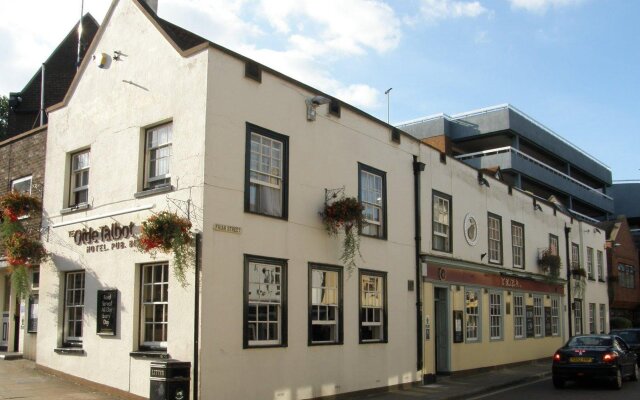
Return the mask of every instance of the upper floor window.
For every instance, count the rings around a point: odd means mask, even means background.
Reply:
[[[622,264],[618,264],[618,282],[619,286],[625,288],[634,289],[635,287],[636,272],[634,266]]]
[[[386,238],[387,227],[386,218],[386,173],[371,167],[359,163],[359,200],[362,204],[364,208],[363,217],[364,222],[362,227],[361,234],[368,236],[380,238]]]
[[[452,252],[451,239],[451,196],[446,195],[437,191],[433,191],[432,200],[433,211],[432,226],[432,246],[434,250],[448,252]]]
[[[599,280],[604,282],[604,268],[603,253],[600,249],[597,252],[597,270],[598,278]]]
[[[288,137],[247,123],[247,134],[245,192],[245,211],[286,219],[288,215],[287,201],[288,185]]]
[[[251,256],[246,255],[245,260],[244,334],[244,348],[264,346],[287,346],[287,325],[286,262],[285,260]]]
[[[70,197],[69,206],[71,207],[89,203],[88,202],[89,179],[90,161],[90,150],[85,150],[71,155],[71,165],[70,188]]]
[[[342,268],[320,265],[311,265],[309,275],[310,286],[309,317],[309,344],[333,344],[342,343]]]
[[[144,189],[151,189],[163,186],[169,185],[171,181],[170,172],[172,145],[172,123],[168,123],[163,125],[151,128],[146,130],[145,147],[145,176]]]
[[[551,234],[549,236],[549,250],[551,255],[555,255],[558,256],[559,254],[559,247],[558,236]]]
[[[387,340],[386,277],[386,273],[374,271],[360,270],[360,343],[371,342],[386,342]]]
[[[594,276],[594,255],[593,248],[589,247],[587,247],[587,268],[588,278],[591,279],[595,279]]]
[[[514,268],[519,268],[523,269],[525,267],[524,258],[525,241],[524,240],[524,225],[514,221],[512,221],[512,248],[513,264]]]
[[[502,264],[502,240],[501,217],[497,215],[489,213],[488,216],[488,243],[489,263],[498,264]]]
[[[22,193],[31,194],[32,188],[32,175],[17,179],[16,179],[11,182],[11,190],[14,191]]]
[[[574,269],[579,269],[580,267],[580,249],[578,244],[574,243],[572,243],[571,250],[571,268]]]

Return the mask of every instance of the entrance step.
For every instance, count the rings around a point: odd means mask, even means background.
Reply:
[[[12,352],[0,352],[0,360],[8,360],[6,361],[12,360],[16,360],[24,358],[22,353]]]

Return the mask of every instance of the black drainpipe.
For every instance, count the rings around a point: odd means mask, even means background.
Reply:
[[[200,294],[200,277],[199,275],[201,263],[202,237],[202,233],[196,233],[195,238],[195,280],[194,284],[195,288],[194,293],[194,342],[193,365],[193,394],[192,399],[197,400],[198,398],[199,389],[198,385],[199,381],[199,321],[200,304],[199,300]]]
[[[572,330],[573,308],[573,302],[571,292],[571,277],[570,256],[569,233],[571,232],[571,228],[565,225],[564,232],[565,233],[566,249],[567,271],[567,286],[568,308],[569,308],[568,312],[569,316],[568,321],[569,335],[569,339],[572,335]]]
[[[423,367],[423,349],[422,326],[422,292],[421,249],[421,206],[420,183],[420,177],[421,173],[425,168],[425,164],[418,161],[417,156],[413,155],[414,186],[414,205],[415,227],[415,275],[416,283],[415,287],[416,293],[416,328],[417,370],[420,371]]]

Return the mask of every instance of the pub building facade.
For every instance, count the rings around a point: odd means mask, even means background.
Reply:
[[[581,224],[545,206],[543,212],[531,210],[532,197],[491,179],[491,187],[479,187],[474,170],[355,108],[159,18],[150,5],[137,0],[114,0],[89,51],[97,57],[84,61],[64,101],[49,109],[44,205],[43,239],[51,257],[41,268],[38,364],[46,369],[103,385],[130,397],[149,397],[150,363],[167,357],[191,363],[191,398],[306,399],[417,382],[436,372],[434,338],[450,337],[449,372],[484,367],[487,361],[471,357],[461,361],[454,339],[453,311],[459,311],[471,280],[478,296],[477,331],[489,328],[488,291],[502,290],[504,340],[492,342],[484,335],[478,347],[516,356],[499,360],[502,364],[550,356],[562,339],[554,336],[517,342],[508,339],[507,291],[526,294],[526,306],[542,296],[543,308],[559,301],[561,334],[566,336],[566,298],[563,279],[547,279],[535,269],[533,248],[549,246],[538,237],[559,233],[565,218],[572,227]],[[134,242],[145,219],[166,209],[192,221],[197,251],[183,286],[174,275],[175,263],[172,254],[139,252]],[[356,269],[345,268],[340,260],[342,237],[328,236],[319,213],[336,195],[357,197],[365,209]],[[511,218],[525,225],[526,269],[516,270],[505,262],[494,265],[479,257],[487,243],[488,211],[502,216],[504,233]],[[449,223],[443,213],[447,206],[438,201],[438,223],[449,226],[451,253],[431,250],[433,193],[449,195]],[[477,245],[464,248],[459,212],[476,215]],[[437,319],[433,309],[435,288],[447,287],[448,316]],[[509,256],[510,236],[505,233],[501,255]],[[473,322],[463,312],[463,330]],[[438,226],[439,238],[448,231]]]

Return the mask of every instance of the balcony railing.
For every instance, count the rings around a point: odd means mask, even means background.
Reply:
[[[511,153],[528,161],[562,178],[571,182],[604,198],[609,200],[613,200],[613,198],[599,191],[552,167],[510,146],[504,147],[466,154],[454,157],[461,161],[499,154],[507,153]]]

